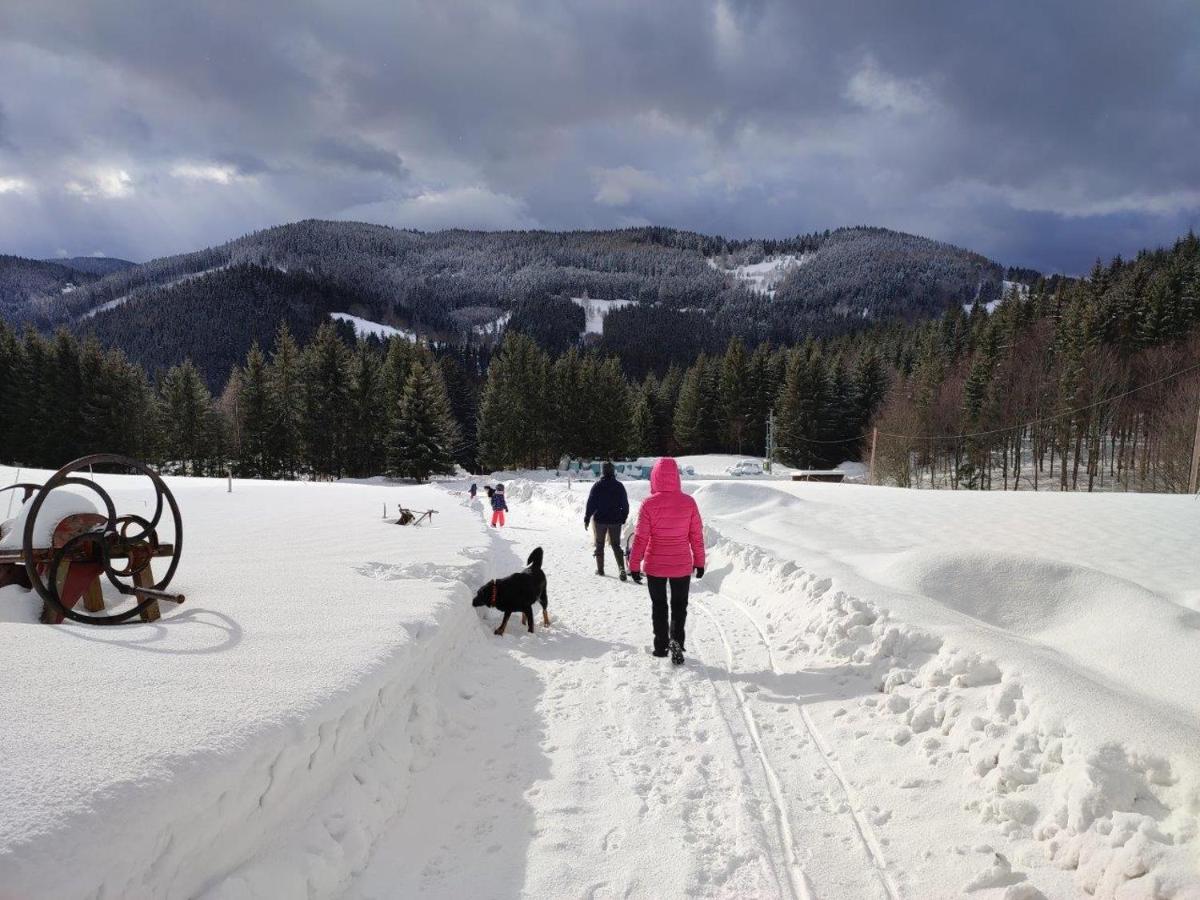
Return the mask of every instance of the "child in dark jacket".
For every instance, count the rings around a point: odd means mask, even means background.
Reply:
[[[491,492],[491,504],[493,512],[491,520],[492,527],[502,527],[505,523],[505,514],[508,510],[505,498],[504,488],[504,484],[497,484],[495,488]]]

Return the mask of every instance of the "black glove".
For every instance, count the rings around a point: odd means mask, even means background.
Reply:
[[[704,576],[705,568],[702,566],[697,566],[695,569],[696,578],[701,578]]]
[[[590,529],[589,521],[586,517],[584,521],[585,531]]]
[[[636,584],[642,584],[642,573],[639,571],[630,572],[630,576]]]

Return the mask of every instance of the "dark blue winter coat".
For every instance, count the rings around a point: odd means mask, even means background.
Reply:
[[[629,516],[629,506],[625,486],[614,476],[604,476],[594,483],[591,489],[585,511],[585,524],[594,518],[596,522],[604,524],[623,524]]]
[[[508,510],[503,489],[494,491],[490,499],[491,505],[493,511],[500,511],[498,510],[508,511]]]

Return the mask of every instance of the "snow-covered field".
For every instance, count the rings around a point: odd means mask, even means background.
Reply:
[[[330,319],[348,322],[355,330],[356,335],[360,337],[374,335],[383,340],[393,337],[398,336],[410,341],[415,341],[417,336],[414,332],[379,323],[346,313],[336,312],[330,314]]]
[[[649,606],[644,587],[594,575],[581,515],[587,484],[507,479],[510,525],[499,534],[447,487],[241,482],[171,479],[188,530],[184,561],[173,585],[190,599],[156,624],[113,629],[37,626],[35,606],[20,588],[1,588],[0,897],[684,897],[1200,897],[1200,781],[1200,504],[1181,496],[939,492],[719,478],[730,461],[694,458],[694,491],[706,520],[710,559],[704,579],[694,583],[686,667],[649,657]],[[496,615],[471,609],[470,596],[490,576],[515,570],[533,546],[545,548],[552,628],[493,637]],[[399,528],[380,519],[383,503],[440,509],[433,527]],[[145,499],[113,478],[119,505]],[[635,505],[649,486],[628,483]]]
[[[805,264],[812,258],[811,254],[785,254],[787,255],[772,256],[758,263],[739,265],[732,267],[723,267],[717,259],[708,259],[709,265],[740,282],[750,290],[773,298],[779,283],[794,269]]]
[[[603,320],[610,312],[636,303],[636,301],[619,299],[612,300],[596,299],[585,297],[571,297],[572,302],[583,309],[585,314],[585,325],[583,333],[588,334],[603,335]]]

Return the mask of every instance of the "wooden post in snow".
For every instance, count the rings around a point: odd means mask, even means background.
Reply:
[[[1189,493],[1195,495],[1200,489],[1200,396],[1198,396],[1197,409],[1197,418],[1196,429],[1194,439],[1192,461],[1189,482]]]
[[[227,470],[227,493],[232,493],[232,477],[231,470]]]
[[[878,427],[872,428],[872,436],[869,465],[869,469],[868,484],[875,485],[876,444],[877,446]]]

